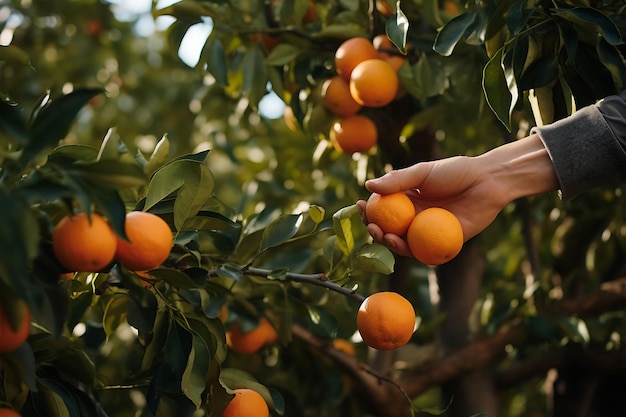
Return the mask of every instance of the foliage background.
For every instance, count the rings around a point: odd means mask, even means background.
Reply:
[[[67,208],[64,200],[40,182],[25,202],[21,183],[3,180],[3,217],[18,225],[31,212],[42,228],[8,229],[2,247],[14,245],[33,255],[25,271],[2,275],[3,303],[15,292],[31,301],[41,334],[32,337],[27,347],[3,358],[0,397],[30,415],[193,415],[198,383],[171,384],[157,369],[164,362],[182,374],[185,369],[206,369],[208,413],[213,416],[228,397],[223,387],[250,384],[271,394],[275,415],[407,415],[405,392],[416,409],[451,415],[623,415],[624,306],[624,198],[621,188],[602,187],[566,203],[553,194],[512,203],[486,232],[468,244],[456,262],[434,270],[407,259],[397,259],[391,275],[354,261],[359,246],[334,265],[328,239],[342,238],[333,220],[349,218],[350,236],[367,248],[365,232],[352,212],[340,210],[367,196],[363,179],[418,161],[458,154],[474,155],[528,133],[531,126],[568,115],[573,101],[579,107],[623,88],[623,11],[617,1],[488,1],[483,3],[422,0],[400,3],[402,14],[387,17],[364,1],[316,2],[318,20],[302,22],[308,1],[272,3],[242,2],[183,1],[171,7],[154,6],[152,19],[171,23],[165,30],[143,35],[134,16],[119,17],[110,3],[86,0],[0,1],[1,44],[18,46],[29,58],[4,50],[0,70],[0,91],[27,111],[38,108],[47,89],[53,99],[86,88],[104,88],[105,94],[72,95],[83,106],[60,145],[90,145],[91,153],[111,148],[131,188],[114,181],[109,168],[107,176],[73,188],[71,195],[84,203],[94,201],[119,216],[119,200],[88,190],[113,185],[127,210],[142,206],[147,191],[139,173],[129,168],[138,153],[148,161],[164,134],[170,151],[155,158],[178,174],[192,172],[205,216],[189,216],[190,225],[200,217],[205,231],[192,238],[180,233],[173,262],[160,269],[162,295],[142,290],[133,274],[80,275],[58,285],[58,265],[45,256],[50,227]],[[316,95],[321,81],[332,73],[332,52],[346,37],[385,32],[409,53],[400,74],[408,94],[389,107],[371,113],[382,133],[377,152],[350,157],[334,152],[325,135],[332,117],[323,110]],[[413,302],[421,322],[411,344],[397,352],[373,352],[357,342],[357,358],[348,358],[329,347],[331,338],[352,338],[357,302],[313,285],[283,280],[285,269],[304,273],[331,272],[334,281],[363,295],[385,289],[400,291]],[[254,324],[261,311],[278,318],[281,343],[250,357],[225,354],[219,346],[224,330],[214,319],[224,302],[231,308],[231,319]],[[195,68],[187,67],[175,53],[187,28],[212,18],[214,28]],[[292,110],[293,115],[271,119],[259,114],[258,104],[269,86]],[[201,333],[209,362],[186,367],[194,340]],[[260,232],[272,226],[279,245],[257,256]],[[269,280],[236,271],[249,260],[279,276]],[[219,275],[204,282],[192,273],[180,274],[181,264],[198,262],[196,266]],[[308,237],[293,240],[299,213],[318,228]],[[156,208],[173,223],[172,199],[157,193]],[[13,142],[3,133],[3,174],[10,168]],[[232,235],[237,225],[250,227],[250,239],[237,248]],[[164,321],[171,343],[150,345]],[[182,293],[188,300],[163,314],[163,303]],[[204,329],[189,333],[180,317],[197,318]],[[282,43],[272,49],[258,35],[275,35]],[[201,289],[204,315],[191,310]],[[70,152],[71,162],[56,168],[66,173],[81,156]],[[58,120],[74,121],[73,114],[58,110]],[[151,367],[145,352],[159,352]],[[192,162],[176,165],[176,159],[186,155]]]

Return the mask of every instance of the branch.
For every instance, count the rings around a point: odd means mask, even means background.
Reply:
[[[608,311],[612,311],[622,309],[626,304],[626,277],[622,277],[614,280],[602,283],[599,291],[592,294],[574,299],[566,299],[554,304],[541,306],[539,309],[543,314],[560,315],[575,315],[581,317],[592,317]]]
[[[353,290],[347,288],[328,280],[328,277],[323,273],[305,274],[286,272],[285,279],[297,282],[306,283],[326,288],[333,291],[341,294],[359,303],[364,301],[365,297],[357,293]],[[241,272],[245,274],[266,278],[267,278],[272,274],[273,270],[250,267],[245,267]],[[217,276],[217,269],[208,270],[208,276]]]

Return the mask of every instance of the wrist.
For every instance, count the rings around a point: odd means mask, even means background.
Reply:
[[[490,175],[502,186],[498,187],[506,196],[507,201],[512,201],[519,198],[535,195],[557,190],[559,185],[555,171],[548,152],[537,134],[532,134],[527,137],[498,147],[480,156],[488,170]]]

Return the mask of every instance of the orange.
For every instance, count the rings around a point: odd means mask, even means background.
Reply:
[[[343,117],[355,114],[361,109],[361,105],[355,101],[350,92],[349,82],[339,76],[335,76],[324,81],[321,92],[323,105],[330,111],[335,114]]]
[[[393,15],[395,12],[393,7],[386,1],[388,0],[376,0],[376,9],[384,16],[388,16],[386,17]]]
[[[332,125],[330,132],[330,139],[336,149],[341,152],[348,154],[352,154],[356,152],[368,152],[377,143],[378,137],[377,127],[371,119],[365,116],[360,115],[346,116]]]
[[[333,347],[337,350],[341,351],[348,355],[353,357],[356,356],[356,350],[353,344],[349,341],[345,339],[335,339],[333,342]]]
[[[237,353],[244,354],[252,354],[257,352],[264,346],[278,342],[278,335],[276,330],[266,317],[261,317],[258,326],[252,330],[247,332],[242,331],[238,322],[235,322],[230,328],[227,333],[227,343],[230,349]]]
[[[414,308],[408,300],[398,293],[385,291],[372,294],[363,301],[357,313],[357,328],[363,340],[368,346],[380,350],[389,350],[398,348],[408,343],[414,331],[416,321]]]
[[[269,409],[267,403],[260,394],[253,390],[244,388],[234,390],[235,397],[233,397],[219,417],[269,417]]]
[[[90,272],[99,272],[113,261],[116,248],[116,237],[115,233],[106,220],[96,213],[92,213],[89,219],[85,213],[65,216],[55,227],[52,237],[53,252],[61,265],[71,271]]]
[[[117,236],[117,250],[115,255],[118,261],[122,263],[126,268],[132,271],[145,271],[159,267],[169,256],[173,242],[172,232],[168,224],[160,217],[152,213],[140,211],[134,211],[127,213],[125,221],[125,230],[128,240]]]
[[[314,1],[311,1],[308,6],[307,10],[302,18],[302,23],[307,24],[311,23],[317,20],[318,20],[318,12]]]
[[[24,343],[30,334],[31,324],[31,313],[27,304],[23,301],[18,301],[17,305],[22,309],[22,317],[19,325],[17,329],[13,329],[10,323],[6,312],[4,306],[0,305],[0,353],[7,353],[15,350]]]
[[[377,58],[378,54],[372,43],[368,39],[359,37],[355,37],[345,41],[339,46],[335,52],[335,69],[338,75],[349,81],[353,69],[360,63],[366,60]]]
[[[384,60],[389,63],[392,68],[396,71],[398,71],[405,61],[405,57],[401,55],[399,51],[396,47],[391,41],[385,34],[381,34],[373,37],[372,43],[375,48],[378,52],[378,58]]]
[[[399,83],[398,75],[394,69],[387,61],[380,59],[368,59],[358,64],[351,73],[350,82],[350,92],[356,102],[364,106],[371,107],[382,107],[390,103],[395,98],[398,91]]]
[[[444,208],[431,207],[420,212],[416,215],[407,232],[407,243],[412,254],[416,258],[421,262],[428,265],[439,265],[449,261],[459,253],[463,245],[463,231],[460,223],[456,216]]]
[[[395,192],[397,193],[385,194],[372,193],[367,201],[366,208],[366,215],[368,222],[378,225],[385,233],[391,233],[402,237],[408,229],[415,216],[415,208],[413,203],[407,195],[403,192]]]
[[[11,409],[5,408],[0,408],[0,417],[21,417],[21,415],[15,411]]]

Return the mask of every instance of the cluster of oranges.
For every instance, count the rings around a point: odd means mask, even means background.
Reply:
[[[140,211],[132,211],[126,214],[125,223],[125,232],[128,240],[118,236],[106,219],[94,212],[88,216],[84,213],[68,215],[61,219],[55,227],[52,236],[52,248],[57,259],[62,266],[71,271],[80,272],[99,272],[116,260],[131,271],[141,272],[156,268],[166,260],[170,253],[173,242],[172,232],[168,224],[160,217],[152,213]]]
[[[428,208],[416,214],[415,208],[409,197],[402,192],[383,194],[374,193],[368,198],[366,206],[366,216],[369,222],[377,224],[384,232],[406,237],[407,244],[413,256],[421,262],[428,265],[440,265],[449,261],[459,253],[464,242],[461,224],[455,215],[446,209],[438,207]]]
[[[323,105],[339,119],[330,127],[329,138],[337,150],[348,154],[368,151],[378,142],[378,130],[372,119],[359,112],[363,107],[376,108],[386,106],[396,98],[400,84],[397,71],[404,63],[405,58],[391,52],[395,48],[387,36],[380,34],[371,40],[360,37],[351,38],[343,42],[337,49],[334,57],[336,74],[323,82],[321,93]]]

